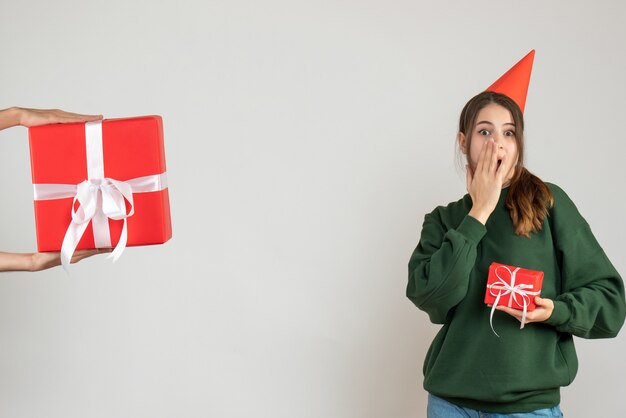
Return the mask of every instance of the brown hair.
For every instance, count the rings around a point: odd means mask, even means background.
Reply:
[[[516,127],[515,137],[517,145],[518,159],[509,187],[509,192],[506,198],[505,205],[509,211],[517,235],[530,238],[530,233],[540,231],[542,227],[542,221],[546,218],[548,211],[554,204],[554,197],[547,185],[539,178],[531,173],[523,166],[524,148],[524,124],[522,112],[517,104],[507,96],[496,92],[486,91],[472,97],[464,107],[460,116],[459,131],[466,136],[467,158],[469,163],[469,152],[472,134],[478,114],[482,108],[492,103],[502,106],[510,112]]]

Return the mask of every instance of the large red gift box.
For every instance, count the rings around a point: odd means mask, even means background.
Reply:
[[[160,116],[143,116],[130,118],[110,119],[95,122],[45,125],[29,128],[32,174],[32,179],[35,191],[35,212],[37,243],[39,252],[61,250],[68,229],[73,222],[73,212],[89,211],[91,203],[87,204],[77,195],[83,186],[83,193],[93,193],[94,212],[103,219],[105,230],[108,222],[108,230],[105,247],[116,247],[122,235],[127,235],[127,242],[120,246],[132,246],[165,243],[172,235],[163,138],[162,120]],[[87,219],[85,231],[78,233],[76,249],[88,249],[101,247],[101,232],[94,241],[93,225],[96,219]],[[107,196],[113,202],[122,203],[121,216],[106,216]],[[106,185],[99,191],[92,192],[101,184]]]
[[[490,265],[484,301],[485,304],[492,305],[506,306],[522,310],[531,311],[535,309],[535,305],[534,298],[540,294],[544,275],[542,271],[531,270],[494,262]]]

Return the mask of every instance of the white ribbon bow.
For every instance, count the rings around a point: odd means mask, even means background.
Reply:
[[[61,248],[61,262],[66,271],[78,244],[90,222],[93,228],[94,243],[97,248],[111,248],[111,243],[108,219],[119,220],[124,220],[122,231],[118,242],[115,248],[108,258],[113,258],[114,262],[122,255],[127,243],[127,218],[134,214],[133,193],[141,193],[159,191],[167,188],[167,180],[166,173],[135,178],[125,181],[104,177],[101,121],[85,123],[87,157],[88,179],[76,185],[70,184],[34,184],[34,200],[49,200],[73,197],[71,212],[72,220],[65,234]],[[76,209],[76,201],[80,205]]]
[[[520,268],[519,266],[512,271],[506,266],[502,265],[498,265],[494,270],[494,273],[498,279],[498,281],[487,286],[491,295],[495,296],[496,298],[492,306],[490,317],[490,326],[495,335],[499,337],[493,327],[493,316],[499,301],[501,297],[511,293],[508,304],[508,307],[512,307],[512,302],[515,301],[518,306],[521,305],[523,306],[520,329],[524,328],[527,311],[527,307],[530,303],[530,299],[529,295],[539,295],[541,291],[522,290],[525,289],[532,289],[534,285],[528,284],[521,284],[515,285],[516,275]],[[498,274],[498,268],[504,268],[509,274],[510,279],[508,282]],[[518,299],[518,295],[522,299],[521,303]],[[497,289],[497,295],[495,292]]]
[[[90,221],[94,220],[93,225],[94,229],[103,223],[108,223],[107,218],[118,220],[124,219],[122,231],[117,245],[109,257],[116,261],[122,253],[127,243],[127,217],[134,215],[133,196],[132,188],[128,183],[107,178],[100,180],[85,180],[77,186],[77,191],[72,204],[72,221],[66,232],[61,249],[61,260],[64,267],[68,265],[75,250]],[[97,243],[96,248],[111,246],[109,235],[98,234],[94,233],[94,237],[105,238],[105,242]],[[130,206],[130,211],[127,215],[126,199]],[[76,200],[81,204],[75,209]]]

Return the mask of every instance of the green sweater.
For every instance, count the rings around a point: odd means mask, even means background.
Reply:
[[[420,241],[409,261],[409,277],[406,295],[417,307],[428,313],[431,322],[443,325],[430,346],[423,367],[425,390],[460,406],[496,413],[526,412],[556,406],[560,401],[560,387],[570,384],[576,375],[578,364],[572,335],[584,338],[608,338],[616,336],[625,319],[626,309],[623,281],[592,233],[590,227],[565,192],[554,184],[546,183],[554,195],[554,205],[539,231],[527,238],[516,235],[510,215],[504,204],[509,188],[503,188],[497,206],[485,225],[467,214],[473,205],[468,193],[458,201],[436,208],[425,216]],[[519,320],[499,310],[494,313],[493,324],[500,338],[492,332],[489,321],[490,309],[483,303],[489,266],[492,261],[544,272],[541,297],[552,299],[556,307],[546,322],[528,324],[521,330]]]

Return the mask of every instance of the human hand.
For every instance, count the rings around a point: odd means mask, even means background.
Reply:
[[[101,120],[103,119],[103,115],[86,115],[67,112],[57,109],[40,109],[16,108],[18,117],[18,124],[27,127],[56,123],[66,123],[85,122]]]
[[[554,304],[553,300],[536,296],[535,299],[536,308],[526,314],[525,324],[535,322],[542,322],[549,319],[554,309]],[[519,320],[521,323],[523,311],[518,309],[511,308],[504,306],[497,306],[496,309],[505,312]]]
[[[31,263],[31,271],[39,271],[51,268],[61,264],[60,252],[41,252],[32,254]],[[101,249],[76,250],[73,255],[71,261],[72,264],[79,262],[81,260],[94,255],[104,253],[109,253],[114,249],[110,248],[105,248]]]
[[[484,224],[495,208],[499,199],[504,179],[504,175],[509,171],[509,163],[505,154],[501,160],[501,164],[498,167],[498,151],[496,142],[492,138],[484,143],[480,153],[475,171],[472,171],[469,165],[466,165],[466,174],[467,190],[471,197],[473,204],[469,214],[477,219]]]

